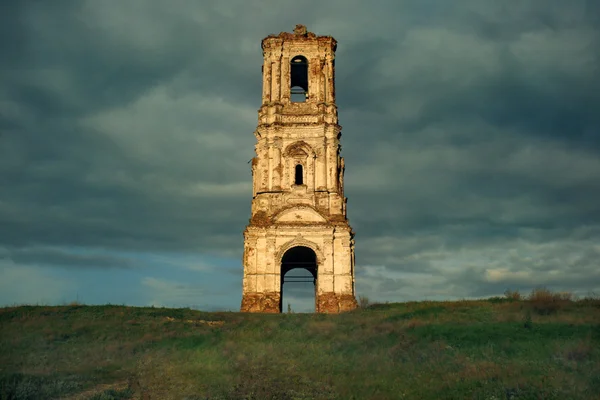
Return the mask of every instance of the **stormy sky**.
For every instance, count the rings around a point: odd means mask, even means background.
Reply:
[[[345,185],[350,223],[356,231],[356,292],[375,301],[445,300],[500,295],[508,288],[527,292],[538,285],[582,295],[600,292],[600,2],[593,0],[458,0],[370,1],[172,0],[4,1],[0,10],[0,305],[69,303],[186,306],[209,310],[238,310],[241,298],[243,231],[250,215],[251,181],[249,161],[254,155],[254,131],[261,99],[261,39],[271,33],[290,32],[299,22],[318,34],[337,38],[336,90],[346,168]],[[285,301],[296,311],[311,310],[311,284],[287,289]]]

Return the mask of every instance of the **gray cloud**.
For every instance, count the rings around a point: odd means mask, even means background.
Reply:
[[[0,257],[11,260],[15,265],[24,264],[22,265],[52,266],[72,268],[80,268],[84,267],[95,268],[133,268],[137,266],[135,261],[129,258],[114,256],[103,254],[78,254],[55,248],[48,248],[29,247],[25,248],[15,249],[10,250],[6,249],[0,251]]]
[[[0,22],[2,50],[0,96],[0,244],[29,262],[45,256],[49,264],[119,266],[120,260],[72,258],[52,249],[43,254],[35,249],[72,246],[141,251],[187,251],[241,258],[243,229],[250,213],[251,177],[247,161],[252,158],[260,94],[261,38],[303,23],[318,34],[332,34],[339,42],[336,62],[338,104],[343,132],[349,219],[357,232],[357,273],[366,291],[401,296],[405,293],[456,296],[502,293],[505,285],[561,284],[586,289],[598,287],[595,243],[600,239],[600,116],[600,44],[599,5],[592,1],[524,1],[510,7],[494,1],[468,0],[459,5],[443,1],[383,1],[374,6],[358,1],[313,2],[227,2],[151,1],[114,4],[91,1],[18,2],[4,7]],[[490,255],[517,252],[498,264]],[[527,279],[515,272],[532,271]]]

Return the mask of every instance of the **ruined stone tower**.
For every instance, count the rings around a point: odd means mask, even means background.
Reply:
[[[354,290],[354,235],[346,217],[346,200],[343,189],[344,160],[340,156],[341,127],[338,123],[334,81],[334,57],[337,41],[329,36],[317,36],[298,24],[293,32],[270,35],[262,40],[263,68],[262,106],[259,110],[259,122],[255,134],[257,141],[255,148],[256,156],[252,160],[253,192],[250,222],[244,233],[244,273],[241,312],[281,312],[282,292],[286,273],[295,268],[303,268],[312,273],[315,285],[315,311],[333,313],[354,309],[357,305]]]

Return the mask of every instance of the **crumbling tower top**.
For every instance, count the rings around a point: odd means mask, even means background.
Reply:
[[[323,42],[329,42],[333,44],[333,51],[335,51],[337,45],[337,41],[333,37],[329,36],[318,36],[314,33],[308,31],[306,26],[301,24],[297,24],[294,29],[293,33],[285,32],[281,32],[278,34],[271,34],[262,40],[262,48],[265,49],[265,44],[269,42],[268,47],[270,43],[274,43],[273,39],[296,40],[312,41],[317,40]]]
[[[306,26],[298,24],[292,33],[286,32],[270,35],[264,38],[261,43],[263,51],[263,78],[262,105],[259,117],[261,123],[286,123],[281,118],[286,119],[285,115],[319,115],[328,123],[337,124],[337,109],[335,105],[335,54],[337,42],[332,36],[319,36],[307,30]]]

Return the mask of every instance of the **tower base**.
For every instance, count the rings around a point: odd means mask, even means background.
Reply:
[[[281,313],[280,305],[281,296],[280,292],[268,292],[266,293],[248,293],[243,295],[240,312],[263,313]],[[338,294],[331,292],[317,295],[316,304],[316,313],[339,313],[353,310],[357,308],[358,304],[354,296],[350,294]]]
[[[350,294],[338,294],[331,292],[327,293],[323,293],[317,296],[317,300],[316,304],[317,306],[316,312],[321,313],[337,313],[354,310],[359,306],[354,296]]]
[[[241,306],[241,312],[268,313],[280,313],[280,304],[281,294],[278,292],[269,292],[265,293],[248,293],[243,295]]]

